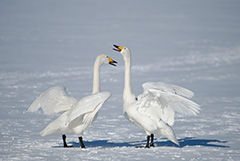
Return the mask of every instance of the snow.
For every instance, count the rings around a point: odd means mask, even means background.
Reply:
[[[239,135],[240,127],[240,71],[240,2],[236,0],[168,1],[161,0],[145,1],[112,1],[108,0],[98,1],[57,0],[47,1],[23,0],[14,0],[10,1],[0,1],[0,123],[0,160],[160,160],[240,160],[240,139]],[[177,115],[175,123],[173,127],[181,146],[176,148],[173,143],[158,135],[155,140],[157,147],[147,149],[134,147],[146,143],[146,137],[144,133],[125,119],[122,113],[123,69],[123,61],[120,54],[111,50],[114,43],[130,48],[133,57],[132,78],[133,89],[136,95],[142,92],[142,83],[149,81],[161,81],[178,85],[185,87],[195,92],[194,101],[200,104],[202,109],[199,115],[190,117]],[[104,52],[119,62],[117,67],[103,66],[101,72],[101,85],[102,91],[110,91],[113,95],[101,108],[98,118],[86,132],[83,136],[87,149],[78,148],[78,140],[76,135],[67,135],[67,142],[75,148],[63,148],[61,135],[40,136],[39,132],[57,116],[46,116],[40,111],[36,113],[27,113],[27,108],[39,94],[48,88],[57,85],[62,85],[66,87],[69,94],[75,97],[80,98],[91,93],[92,67],[96,56]]]

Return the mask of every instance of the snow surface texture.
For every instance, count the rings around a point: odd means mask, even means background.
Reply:
[[[215,160],[240,160],[240,71],[240,4],[239,0],[165,1],[160,0],[146,1],[81,1],[73,0],[67,1],[57,0],[53,1],[12,0],[10,1],[0,1],[0,123],[0,160]],[[195,92],[194,101],[200,104],[202,109],[198,116],[188,117],[177,115],[173,126],[181,147],[175,147],[173,143],[159,136],[155,137],[156,147],[148,149],[135,148],[135,146],[144,145],[146,141],[145,133],[127,121],[122,114],[122,99],[124,66],[121,55],[111,50],[113,43],[131,48],[132,56],[132,82],[133,90],[137,95],[142,92],[142,83],[149,81],[161,81],[178,85],[185,87]],[[86,149],[77,148],[78,142],[77,135],[67,135],[67,141],[76,148],[63,148],[60,134],[41,137],[39,132],[49,123],[58,116],[46,116],[40,111],[36,113],[27,113],[27,108],[39,94],[48,88],[57,85],[62,85],[66,87],[69,94],[79,99],[91,93],[92,81],[92,66],[96,56],[105,51],[109,56],[118,61],[118,67],[104,66],[101,71],[101,83],[102,91],[110,91],[113,95],[103,106],[99,113],[98,118],[84,134]]]

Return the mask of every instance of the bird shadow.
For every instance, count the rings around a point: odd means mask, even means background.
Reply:
[[[228,141],[224,141],[215,139],[197,139],[193,137],[187,137],[183,139],[180,139],[178,140],[180,144],[180,146],[181,148],[187,146],[200,146],[211,147],[215,147],[227,148],[231,147],[227,145],[224,145],[228,143]]]
[[[197,139],[193,137],[185,137],[187,138],[179,139],[178,139],[180,146],[178,146],[170,141],[156,141],[155,139],[154,145],[155,143],[155,147],[175,147],[182,148],[188,146],[195,146],[212,147],[229,148],[229,146],[225,145],[228,141],[223,141],[215,139]],[[105,148],[124,147],[144,147],[145,143],[146,145],[146,140],[129,142],[112,142],[108,140],[96,140],[92,141],[84,141],[85,146],[88,148],[94,148],[96,147],[101,148]],[[72,148],[76,148],[80,146],[81,145],[77,142],[68,142],[70,143]],[[54,146],[54,148],[60,148],[64,146],[62,146]]]

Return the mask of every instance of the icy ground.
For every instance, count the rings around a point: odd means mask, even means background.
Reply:
[[[74,0],[66,1],[58,0],[46,1],[24,0],[1,0],[0,5],[0,136],[0,160],[152,160],[240,160],[240,26],[240,4],[239,0],[164,1],[160,0],[146,1],[105,1],[80,1]],[[121,55],[111,50],[113,43],[131,48],[133,58],[132,77],[133,89],[136,95],[142,92],[141,84],[147,81],[162,81],[179,85],[190,89],[195,92],[194,101],[200,104],[202,109],[199,115],[195,117],[176,116],[174,129],[181,146],[176,148],[171,142],[159,136],[155,139],[156,147],[148,149],[134,148],[138,145],[145,145],[146,137],[142,131],[127,121],[122,114],[123,62]],[[78,148],[78,140],[76,135],[68,135],[67,140],[74,148],[63,148],[61,135],[40,136],[39,132],[57,116],[46,116],[40,111],[36,113],[27,113],[27,108],[38,95],[48,88],[57,85],[62,85],[66,87],[69,94],[75,97],[80,98],[91,93],[92,67],[95,57],[101,52],[105,52],[119,63],[117,67],[103,66],[101,72],[101,87],[103,91],[110,91],[113,95],[104,105],[100,111],[98,118],[85,133],[84,138],[87,149]]]

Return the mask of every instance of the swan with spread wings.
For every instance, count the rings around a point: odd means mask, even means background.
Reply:
[[[126,118],[131,122],[141,129],[145,131],[147,135],[147,142],[145,147],[149,148],[154,146],[154,134],[160,135],[166,137],[174,143],[179,146],[179,143],[171,126],[173,126],[174,122],[174,118],[175,112],[188,115],[198,115],[200,108],[200,106],[194,102],[189,99],[195,96],[193,92],[185,88],[178,86],[161,82],[147,82],[143,84],[143,93],[136,97],[132,91],[131,82],[131,54],[129,49],[125,47],[114,45],[114,50],[120,52],[123,57],[125,65],[125,78],[123,94],[123,112]],[[151,142],[149,141],[151,137]]]
[[[39,133],[43,136],[56,133],[61,133],[62,135],[63,143],[64,147],[69,147],[66,142],[66,134],[73,134],[73,133],[77,134],[82,148],[85,148],[82,137],[83,133],[92,123],[97,117],[98,112],[100,108],[101,108],[103,104],[111,95],[109,92],[100,92],[100,79],[99,81],[100,67],[104,64],[108,64],[116,66],[115,63],[118,63],[113,60],[105,54],[101,54],[97,56],[94,65],[92,94],[85,97],[79,100],[75,98],[68,95],[64,86],[57,86],[50,88],[41,94],[29,107],[28,111],[34,112],[41,108],[46,115],[57,114],[55,113],[63,112],[57,119],[53,121],[44,129]]]

